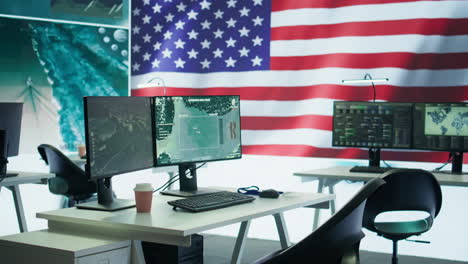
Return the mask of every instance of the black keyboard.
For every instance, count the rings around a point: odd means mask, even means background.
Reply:
[[[355,166],[350,169],[350,172],[354,172],[371,173],[383,173],[392,169],[395,169],[391,167],[381,167],[363,166]]]
[[[255,197],[247,195],[234,192],[224,191],[203,195],[169,201],[168,204],[174,206],[174,208],[179,208],[187,210],[193,212],[198,212],[221,208],[239,204],[251,202],[255,200]]]

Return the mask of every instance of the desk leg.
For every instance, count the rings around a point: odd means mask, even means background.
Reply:
[[[134,240],[132,241],[131,258],[131,263],[134,264],[146,264],[142,247],[142,244],[140,240]]]
[[[274,216],[278,232],[281,245],[282,249],[284,249],[288,248],[290,244],[287,228],[285,224],[284,215],[281,213],[277,213],[272,216]]]
[[[244,221],[243,223],[242,221],[240,228],[236,241],[231,261],[231,264],[240,264],[243,252],[245,246],[245,242],[250,225],[250,221]]]
[[[330,206],[331,214],[334,215],[336,211],[335,202],[335,200],[331,200],[330,202]],[[334,187],[337,182],[333,182],[335,183],[331,183],[328,187],[329,187],[329,193],[331,194],[335,194],[334,189]]]
[[[320,216],[320,212],[321,212],[319,208],[316,208],[315,210],[313,226],[313,230],[315,230],[317,229]],[[318,183],[318,187],[317,191],[318,193],[322,193],[323,191],[324,183],[324,179],[322,178],[320,178]]]
[[[6,187],[12,191],[15,206],[19,228],[20,232],[28,232],[27,228],[26,219],[24,213],[23,205],[19,187],[18,185],[15,185]]]

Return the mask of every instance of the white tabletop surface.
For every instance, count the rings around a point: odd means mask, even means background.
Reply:
[[[0,186],[9,186],[28,183],[40,183],[43,179],[45,180],[49,178],[55,177],[55,174],[47,173],[32,172],[14,171],[8,171],[8,173],[18,173],[18,175],[17,176],[7,177],[0,183]]]

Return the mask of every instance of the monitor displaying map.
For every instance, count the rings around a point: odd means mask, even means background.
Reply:
[[[426,106],[425,113],[425,134],[428,135],[451,136],[468,136],[468,106]]]
[[[91,178],[103,178],[133,171],[152,167],[154,163],[152,132],[151,97],[115,97],[95,96],[93,97],[85,97],[85,127],[86,135],[87,163],[89,170],[89,174]]]
[[[155,104],[156,148],[156,166],[162,166],[218,160],[233,159],[241,158],[240,100],[238,96],[162,96],[155,98],[154,106]]]

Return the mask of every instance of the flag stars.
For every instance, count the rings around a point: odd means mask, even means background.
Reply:
[[[213,32],[215,39],[218,38],[222,38],[222,37],[224,33],[224,31],[222,31],[218,28],[217,30]]]
[[[154,26],[153,27],[155,33],[160,32],[162,32],[163,26],[158,23]]]
[[[216,19],[222,19],[224,12],[218,9],[214,14]]]
[[[199,33],[192,29],[191,31],[187,33],[189,37],[189,39],[197,39]]]
[[[240,17],[247,16],[249,15],[250,9],[247,9],[244,5],[243,9],[239,10],[240,14]]]
[[[184,68],[184,66],[186,62],[180,58],[179,58],[175,61],[174,62],[176,66],[176,68]]]
[[[198,55],[199,52],[196,51],[192,48],[191,50],[187,52],[189,60],[190,59],[196,59]]]
[[[149,5],[150,4],[150,0],[143,0],[143,4],[145,5]]]
[[[205,20],[205,21],[201,23],[202,29],[210,29],[210,27],[212,23],[207,20]]]
[[[245,46],[243,48],[239,50],[240,56],[241,57],[248,57],[248,55],[250,51],[250,50],[245,47]]]
[[[254,6],[260,5],[261,7],[262,3],[262,0],[253,0],[254,4]]]
[[[152,64],[152,68],[159,68],[160,66],[161,61],[157,59],[153,60]]]
[[[183,42],[180,38],[175,42],[174,43],[176,47],[176,49],[184,49],[185,44],[184,40]]]
[[[234,40],[231,36],[229,39],[225,41],[228,48],[229,47],[235,47],[236,40]]]
[[[158,42],[156,42],[153,46],[153,50],[160,50],[161,46],[162,46],[162,43]]]
[[[151,38],[152,38],[149,34],[145,34],[143,37],[143,39],[144,43],[148,43],[151,42]]]
[[[196,20],[197,18],[198,13],[193,10],[192,10],[188,13],[187,13],[189,21],[191,19]]]
[[[132,29],[132,34],[135,34],[133,35],[138,34],[139,34],[141,29],[140,27],[136,26],[135,25]]]
[[[143,61],[149,61],[151,57],[151,53],[150,55],[148,52],[145,52],[144,56],[143,54]]]
[[[165,16],[166,22],[172,22],[175,16],[171,13],[169,13]]]
[[[255,39],[252,39],[253,45],[254,46],[261,46],[263,39],[258,36],[257,35]]]
[[[161,10],[162,6],[156,3],[152,8],[153,9],[153,13],[161,13]]]
[[[221,58],[223,53],[223,51],[218,48],[214,51],[213,52],[214,58]]]
[[[225,59],[226,67],[235,67],[235,63],[238,62],[231,57],[229,57],[226,61]]]
[[[135,44],[136,45],[132,46],[132,52],[135,53],[139,53],[141,48],[139,45]]]
[[[178,29],[182,30],[184,28],[185,22],[184,22],[180,20],[176,23],[175,22],[176,29]]]
[[[244,26],[242,29],[238,30],[240,34],[240,37],[244,37],[242,36],[248,37],[248,35],[250,31],[249,29],[248,29]]]
[[[208,0],[204,0],[201,2],[200,3],[202,11],[204,9],[210,9],[210,7],[212,3],[207,1]]]
[[[187,5],[186,5],[182,2],[181,2],[176,6],[179,13],[180,12],[185,12],[185,11],[187,7]]]
[[[151,17],[147,15],[146,15],[141,19],[143,20],[143,24],[149,24],[151,19]]]
[[[264,18],[260,18],[258,15],[256,18],[252,19],[252,20],[254,24],[254,26],[262,26],[262,21],[263,23]]]
[[[137,8],[135,8],[132,12],[133,16],[139,16],[141,11],[141,9]]]
[[[172,54],[172,51],[167,48],[163,51],[162,50],[163,58],[171,58]]]
[[[211,42],[206,39],[202,42],[201,41],[202,49],[209,49],[211,44]]]
[[[202,69],[209,69],[210,67],[211,61],[209,61],[205,58],[206,59],[200,62],[202,66]]]
[[[135,62],[132,66],[132,71],[134,71],[135,72],[140,70],[140,64],[136,63]]]
[[[263,59],[259,58],[261,57],[256,56],[254,59],[251,59],[252,63],[252,66],[261,66],[261,63]]]
[[[230,0],[226,2],[229,9],[230,8],[234,8],[237,2],[236,0]]]
[[[232,18],[230,18],[227,22],[226,20],[227,26],[228,28],[232,27],[236,27],[235,26],[237,22],[237,21]]]
[[[164,39],[167,40],[171,39],[173,34],[172,32],[168,31],[165,33],[164,34]]]

